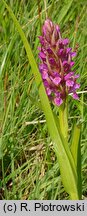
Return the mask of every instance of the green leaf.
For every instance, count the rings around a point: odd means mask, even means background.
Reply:
[[[74,124],[73,132],[72,137],[71,147],[71,151],[75,164],[77,170],[78,180],[78,185],[79,199],[81,199],[82,189],[81,173],[81,148],[80,144],[81,130],[81,126],[80,122],[77,126],[77,124]]]
[[[75,124],[74,125],[72,137],[71,146],[71,151],[75,162],[76,168],[77,166],[77,157],[78,153],[77,155],[78,151],[78,148],[79,144],[80,134],[81,128]]]
[[[64,186],[68,194],[70,194],[70,198],[73,199],[78,199],[77,182],[77,176],[76,169],[72,155],[69,148],[68,144],[64,139],[57,125],[57,121],[56,121],[51,108],[48,98],[46,94],[44,86],[42,82],[41,76],[34,58],[29,44],[25,35],[20,25],[12,11],[10,7],[6,4],[4,0],[2,0],[10,14],[20,35],[24,45],[30,65],[31,65],[32,71],[34,75],[36,83],[38,88],[39,94],[41,100],[42,106],[46,119],[48,127],[49,132],[53,142],[54,148],[55,151],[58,158],[59,163],[60,167],[61,175]]]

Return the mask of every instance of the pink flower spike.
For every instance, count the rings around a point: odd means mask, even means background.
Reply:
[[[59,106],[65,101],[68,96],[69,93],[71,93],[73,98],[78,100],[78,96],[76,92],[77,89],[79,89],[80,85],[77,80],[79,78],[79,74],[76,74],[75,76],[75,71],[72,70],[73,64],[74,66],[74,61],[71,59],[76,56],[76,52],[73,52],[71,47],[68,46],[69,42],[69,39],[67,38],[62,38],[59,26],[53,23],[50,19],[46,19],[43,25],[42,30],[42,34],[39,38],[41,46],[41,49],[40,47],[38,48],[39,52],[39,57],[41,61],[39,65],[39,68],[44,85],[48,96],[50,101],[54,103],[58,106]]]

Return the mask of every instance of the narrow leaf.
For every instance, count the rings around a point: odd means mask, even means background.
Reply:
[[[78,185],[79,199],[81,199],[82,188],[81,173],[81,148],[80,143],[81,129],[81,124],[76,125],[75,123],[74,125],[72,137],[71,149],[71,153],[72,153],[75,164],[77,171],[78,181]]]
[[[79,144],[80,134],[81,128],[75,124],[74,125],[72,137],[71,147],[71,151],[73,156],[76,167],[77,167],[77,162],[78,150]]]

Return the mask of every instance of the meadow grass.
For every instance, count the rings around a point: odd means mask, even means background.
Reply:
[[[31,71],[23,44],[11,18],[1,0],[0,2],[0,57],[0,131],[0,199],[68,199],[68,196],[65,192],[61,180],[60,172],[56,156],[53,149],[53,145],[48,132],[47,126],[38,93],[35,81]],[[51,0],[48,1],[44,0],[38,1],[34,0],[32,1],[20,0],[22,1],[14,0],[6,1],[11,7],[23,29],[32,49],[35,58],[38,65],[38,52],[37,48],[39,44],[38,36],[41,34],[41,26],[48,15],[54,22],[59,24],[62,32],[63,37],[68,37],[70,40],[70,45],[78,52],[75,62],[75,71],[80,74],[80,80],[81,86],[79,95],[81,103],[78,103],[69,97],[69,130],[71,130],[73,126],[72,122],[76,121],[82,121],[81,149],[82,159],[82,188],[83,198],[87,197],[87,118],[87,45],[87,18],[86,14],[87,10],[87,4],[85,0],[61,0],[57,1]],[[52,106],[54,112],[58,113],[58,108]]]

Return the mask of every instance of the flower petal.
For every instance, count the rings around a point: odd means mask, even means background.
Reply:
[[[42,74],[42,78],[45,79],[49,78],[48,77],[48,75],[47,70],[43,70]]]
[[[39,58],[42,60],[46,60],[46,54],[45,56],[44,52],[39,52]]]
[[[71,57],[75,57],[77,55],[76,52],[72,52],[70,53]]]
[[[67,74],[64,78],[66,80],[67,80],[73,76],[74,74],[74,72],[71,72]]]
[[[66,81],[66,84],[68,87],[72,87],[74,85],[74,81],[69,79]]]
[[[75,83],[74,85],[74,89],[79,89],[80,88],[80,84],[79,83]]]
[[[64,101],[60,98],[56,98],[58,97],[54,98],[54,101],[55,105],[60,106],[63,102]]]
[[[46,91],[47,95],[50,96],[52,92],[52,90],[48,87],[47,86]]]
[[[79,100],[79,99],[78,95],[75,91],[72,96],[74,99]]]
[[[53,83],[56,85],[57,85],[61,82],[61,78],[60,77],[56,77],[52,79]]]

